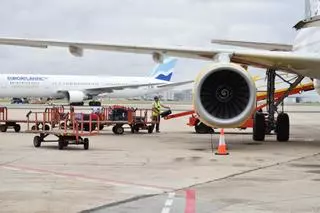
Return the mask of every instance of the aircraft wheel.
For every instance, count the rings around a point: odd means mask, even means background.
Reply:
[[[101,106],[101,102],[99,101],[90,101],[89,104],[89,106]]]
[[[266,127],[264,114],[257,112],[256,112],[254,116],[253,125],[253,140],[256,141],[264,141],[265,139],[265,131]]]
[[[280,113],[277,118],[276,126],[277,140],[277,141],[284,142],[288,141],[289,140],[290,130],[290,125],[289,118],[288,114],[284,113]]]

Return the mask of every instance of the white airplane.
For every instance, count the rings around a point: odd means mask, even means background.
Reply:
[[[212,48],[163,47],[135,45],[91,43],[25,39],[9,38],[0,38],[0,44],[44,48],[51,46],[68,48],[71,54],[75,56],[82,56],[85,49],[126,52],[133,53],[151,54],[155,61],[162,62],[166,55],[189,58],[212,60],[213,64],[199,74],[194,87],[194,108],[203,123],[213,127],[220,127],[222,128],[239,126],[251,116],[255,109],[256,101],[256,87],[253,79],[245,70],[242,66],[253,66],[267,69],[268,93],[268,109],[266,119],[263,113],[258,112],[254,114],[253,140],[264,140],[266,132],[275,131],[277,136],[277,141],[288,141],[290,132],[289,121],[289,117],[286,113],[278,111],[278,106],[294,87],[299,84],[304,77],[309,77],[314,79],[314,83],[316,90],[320,93],[320,10],[320,0],[306,0],[306,19],[299,22],[294,26],[297,30],[297,37],[292,45],[267,43],[246,42],[234,41],[225,41],[217,40],[212,42],[230,45],[248,47],[252,49],[226,48],[227,49]],[[277,71],[281,71],[290,73],[297,74],[296,80],[288,87],[288,92],[279,99],[274,99],[274,87]]]
[[[174,87],[190,83],[194,81],[174,82],[170,82],[177,60],[174,58],[166,58],[164,63],[156,65],[149,77],[110,76],[97,76],[63,75],[42,75],[20,74],[0,74],[0,97],[48,97],[58,99],[67,98],[70,103],[74,105],[83,105],[83,101],[94,99],[101,97],[120,97],[124,98],[140,96],[148,94],[156,94],[165,90],[171,89]],[[89,106],[102,104],[98,101],[90,101]]]

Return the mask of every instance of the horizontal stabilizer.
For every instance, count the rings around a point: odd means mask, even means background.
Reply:
[[[292,49],[292,45],[283,44],[269,43],[251,42],[241,41],[223,40],[218,40],[214,39],[214,40],[210,41],[215,44],[227,45],[234,46],[251,48],[263,50],[278,51],[291,51]]]

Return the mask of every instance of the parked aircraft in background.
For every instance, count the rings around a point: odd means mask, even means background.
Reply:
[[[309,77],[314,79],[314,85],[316,90],[320,93],[320,19],[319,11],[320,5],[320,0],[306,0],[306,19],[299,22],[295,27],[298,32],[295,41],[292,45],[282,44],[214,40],[215,43],[254,48],[259,50],[232,48],[227,49],[203,48],[171,47],[164,47],[133,45],[106,44],[98,43],[71,42],[42,40],[20,39],[4,38],[0,39],[0,44],[46,48],[50,46],[65,47],[75,56],[82,56],[85,49],[126,52],[133,53],[152,54],[154,61],[163,62],[166,55],[180,57],[211,60],[214,62],[212,66],[201,72],[195,83],[194,90],[194,108],[200,119],[204,123],[210,126],[219,127],[235,127],[239,126],[246,121],[255,109],[256,103],[256,87],[252,78],[248,73],[241,65],[252,66],[267,69],[267,115],[257,112],[255,112],[253,130],[253,139],[261,141],[265,139],[265,133],[274,130],[277,136],[278,141],[289,141],[289,115],[278,110],[278,107],[292,90],[299,84],[304,77]],[[275,99],[275,79],[277,75],[277,71],[281,71],[296,74],[297,76],[293,83],[291,83],[287,91],[279,98]],[[84,92],[77,90],[76,91],[71,90],[65,94],[80,102],[84,96]]]
[[[0,74],[0,97],[13,97],[17,98],[28,97],[35,97],[59,99],[67,98],[70,103],[74,105],[83,105],[84,101],[98,98],[99,97],[112,97],[123,98],[139,96],[149,94],[155,94],[182,85],[191,83],[194,81],[170,82],[177,60],[174,58],[168,58],[161,64],[157,64],[149,77],[114,76],[94,76],[72,75],[42,75],[20,74]],[[100,101],[90,101],[88,105],[101,105]]]

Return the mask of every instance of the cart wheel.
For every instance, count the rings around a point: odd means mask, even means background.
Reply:
[[[65,123],[63,121],[60,125],[60,129],[64,129],[65,125]]]
[[[70,144],[69,143],[68,141],[64,141],[63,145],[64,143],[64,147],[66,147]]]
[[[99,128],[100,131],[104,129],[104,125],[100,125]]]
[[[41,140],[40,136],[35,136],[33,140],[34,147],[40,147],[41,145],[42,140]]]
[[[31,130],[39,130],[39,127],[35,125],[34,124],[31,128]]]
[[[51,130],[50,129],[50,126],[46,124],[44,129],[47,131]]]
[[[154,127],[151,125],[149,126],[148,127],[148,132],[150,135],[153,131]]]
[[[120,135],[124,133],[124,128],[122,126],[118,125],[117,125],[115,126],[114,127],[114,133],[118,135]]]
[[[22,127],[18,124],[17,123],[14,127],[15,132],[20,132],[21,128]]]
[[[59,150],[62,150],[64,148],[65,142],[64,140],[59,140],[58,142],[58,146]]]
[[[2,132],[6,132],[7,130],[7,126],[5,125],[1,125],[0,128],[1,133]]]
[[[136,125],[134,126],[134,130],[137,134],[139,131],[140,130],[138,125]]]
[[[84,142],[83,140],[84,145],[84,149],[87,150],[89,149],[89,139],[88,138],[84,138]]]

